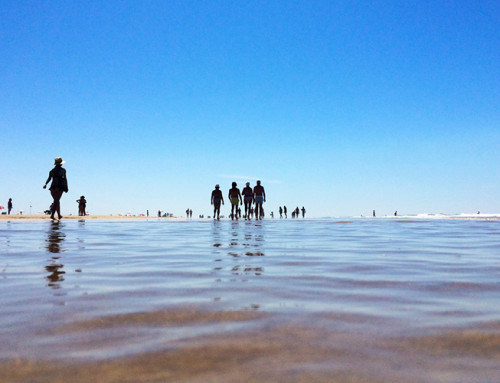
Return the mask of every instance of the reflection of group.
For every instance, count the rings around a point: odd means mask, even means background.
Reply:
[[[245,208],[244,218],[250,220],[255,215],[256,220],[262,219],[264,216],[263,204],[266,200],[265,190],[258,179],[256,186],[252,189],[248,181],[242,192],[237,188],[237,183],[233,182],[228,194],[229,201],[231,202],[231,219],[236,219],[241,218],[241,208],[239,208],[244,202]],[[220,185],[217,184],[212,192],[211,199],[211,204],[214,205],[214,219],[220,219],[220,207],[224,202],[222,191],[220,189]],[[253,203],[256,207],[251,207]]]

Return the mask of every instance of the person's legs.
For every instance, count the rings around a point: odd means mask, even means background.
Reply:
[[[54,218],[54,214],[56,211],[60,220],[62,217],[60,211],[60,199],[63,193],[63,191],[56,189],[50,191],[53,198],[53,207],[51,216],[52,220]]]

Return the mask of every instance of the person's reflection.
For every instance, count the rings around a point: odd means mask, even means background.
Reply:
[[[49,264],[44,268],[50,273],[46,278],[48,281],[48,286],[56,289],[60,288],[60,282],[64,281],[64,277],[65,271],[61,269],[65,266],[59,262],[61,257],[58,255],[64,251],[63,242],[65,238],[65,234],[60,230],[65,226],[59,221],[52,221],[51,226],[48,233],[48,237],[46,247],[48,252],[52,254],[51,258],[49,260]]]

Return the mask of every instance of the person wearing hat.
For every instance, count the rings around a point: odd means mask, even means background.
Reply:
[[[231,202],[231,218],[233,219],[238,218],[238,202],[241,206],[242,204],[242,197],[240,191],[237,187],[237,183],[236,182],[232,182],[232,187],[229,191],[228,196]]]
[[[219,184],[217,184],[212,192],[211,197],[211,204],[214,205],[214,219],[220,220],[220,209],[221,203],[224,204],[223,196]]]
[[[76,200],[76,201],[79,205],[79,216],[85,216],[86,214],[86,200],[84,196],[81,196],[80,199]]]
[[[49,173],[48,179],[43,187],[45,189],[48,183],[52,180],[51,186],[49,188],[51,195],[53,199],[53,203],[51,206],[51,219],[55,219],[53,218],[56,211],[60,220],[62,217],[60,211],[60,199],[63,193],[64,192],[68,193],[68,184],[66,176],[66,170],[62,166],[65,162],[60,157],[56,157],[54,161],[54,167]]]
[[[245,187],[242,190],[242,194],[245,206],[245,213],[244,217],[249,220],[250,218],[250,213],[253,200],[253,191],[251,187],[250,186],[250,182],[247,182]]]

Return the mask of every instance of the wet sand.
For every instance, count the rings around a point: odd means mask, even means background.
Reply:
[[[500,377],[500,322],[492,322],[480,328],[458,330],[436,329],[433,334],[423,336],[381,335],[377,333],[349,330],[351,321],[358,322],[370,321],[370,318],[327,318],[315,317],[299,318],[265,318],[266,326],[260,329],[239,331],[229,334],[201,336],[169,343],[165,350],[106,360],[86,361],[27,359],[21,358],[0,362],[0,378],[2,382],[78,383],[97,382],[228,382],[317,382],[360,383],[397,382],[417,383],[430,382],[498,382]],[[85,340],[85,331],[105,331],[118,326],[126,334],[125,327],[138,329],[142,326],[161,326],[180,325],[188,327],[200,321],[209,321],[223,327],[225,323],[258,320],[262,315],[250,312],[230,312],[218,313],[196,312],[179,308],[173,313],[162,312],[125,316],[77,324],[68,328],[53,328],[53,333],[80,333],[82,343],[89,342],[94,347],[105,346],[111,339]]]

